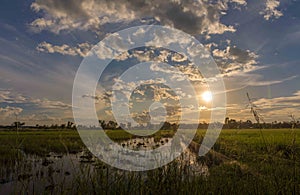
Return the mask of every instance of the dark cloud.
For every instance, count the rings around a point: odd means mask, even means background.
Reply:
[[[243,50],[234,46],[227,46],[225,50],[216,49],[212,51],[215,60],[220,68],[220,69],[223,74],[228,76],[253,71],[264,67],[260,67],[256,66],[258,63],[257,61],[258,55],[248,50]]]
[[[134,0],[130,1],[116,0],[112,1],[104,0],[85,0],[81,1],[77,0],[68,0],[64,1],[58,0],[37,0],[32,4],[32,8],[37,12],[42,11],[45,13],[45,17],[36,20],[32,22],[32,26],[41,30],[49,30],[57,33],[62,30],[85,29],[96,29],[106,23],[110,23],[134,20],[149,17],[155,18],[155,19],[163,24],[172,26],[192,34],[221,34],[227,31],[235,32],[235,29],[231,26],[220,23],[220,17],[228,10],[228,4],[234,2],[235,4],[244,5],[235,1],[216,1],[213,3],[209,1],[201,0],[196,1],[192,0],[169,0],[163,1],[159,0],[147,1]]]

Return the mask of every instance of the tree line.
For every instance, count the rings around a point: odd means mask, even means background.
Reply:
[[[265,129],[271,129],[294,128],[300,128],[300,121],[291,121],[287,122],[283,121],[274,121],[270,123],[265,123],[257,124],[259,123],[254,123],[250,120],[242,121],[244,120],[240,120],[230,119],[228,116],[223,123],[217,123],[223,125],[223,129],[255,129],[261,127]],[[137,129],[135,130],[144,129],[150,129],[171,130],[175,130],[179,128],[179,124],[175,123],[167,122],[163,122],[159,124],[154,124],[148,123],[140,124],[136,126],[132,126],[131,123],[123,124],[119,124],[116,122],[111,120],[107,121],[103,120],[99,120],[99,124],[103,130],[107,130],[130,129]],[[43,125],[36,124],[35,126],[26,126],[25,122],[17,121],[8,126],[0,126],[1,129],[12,129],[10,130],[17,129],[46,129],[44,130],[51,129],[61,129],[76,130],[76,127],[85,128],[84,126],[76,126],[73,122],[69,121],[66,123],[61,124]],[[211,124],[204,122],[197,124],[180,124],[180,129],[191,129],[197,126],[199,130],[200,129],[207,129]]]

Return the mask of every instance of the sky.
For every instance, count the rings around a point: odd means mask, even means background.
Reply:
[[[114,0],[110,1],[100,0],[40,0],[32,1],[2,0],[0,10],[0,124],[10,125],[17,118],[29,125],[42,124],[58,124],[73,120],[72,107],[72,96],[73,84],[77,70],[85,57],[95,44],[115,32],[131,27],[142,25],[160,25],[174,28],[194,36],[206,49],[214,59],[220,72],[219,77],[223,79],[226,89],[223,93],[227,95],[226,110],[226,116],[239,120],[254,120],[247,105],[247,91],[266,122],[279,121],[290,121],[289,115],[294,114],[297,120],[300,118],[300,74],[300,1],[294,0],[182,0],[150,1],[136,0],[128,1]],[[114,60],[99,81],[105,90],[110,90],[118,77],[135,63],[144,62],[148,60],[156,62],[160,61],[167,62],[178,68],[191,79],[197,94],[199,107],[186,109],[192,116],[195,110],[203,113],[201,121],[209,121],[210,111],[216,109],[203,99],[202,94],[207,90],[207,86],[194,77],[194,71],[187,59],[183,56],[177,56],[174,52],[163,49],[151,48],[139,48],[126,53],[120,59]],[[169,120],[176,120],[180,111],[176,111],[179,97],[162,87],[157,88],[145,85],[134,91],[132,98],[136,108],[130,107],[136,121],[149,116],[146,107],[152,104],[144,102],[152,100],[159,101],[165,105],[170,116]],[[95,100],[99,118],[107,120],[111,119],[112,115],[110,101],[111,95],[109,91],[98,90],[99,94],[83,94],[82,98],[91,98]],[[155,64],[148,65],[155,68]],[[212,94],[213,98],[218,95]]]

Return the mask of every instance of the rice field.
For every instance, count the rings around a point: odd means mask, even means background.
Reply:
[[[197,156],[197,147],[205,134],[205,130],[198,130],[193,142],[186,152],[174,161],[163,167],[154,170],[141,172],[132,172],[120,170],[103,163],[88,152],[76,131],[57,130],[37,131],[0,131],[0,194],[35,194],[72,194],[76,193],[87,194],[191,194],[300,194],[300,130],[278,129],[265,129],[261,131],[257,129],[238,130],[223,130],[217,142],[209,153],[203,157]],[[145,147],[166,143],[173,135],[173,131],[162,130],[155,134],[153,138],[144,141],[121,130],[106,130],[108,136],[123,146],[128,146],[132,149],[138,145]]]

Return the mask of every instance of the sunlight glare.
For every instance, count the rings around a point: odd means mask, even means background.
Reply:
[[[206,102],[211,102],[213,97],[212,98],[212,93],[209,91],[205,91],[202,95],[202,99]]]

